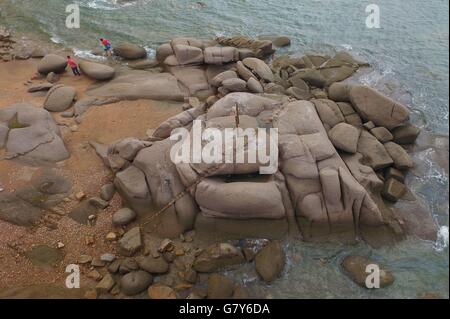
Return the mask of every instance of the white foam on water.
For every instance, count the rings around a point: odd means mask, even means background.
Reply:
[[[52,35],[50,39],[53,43],[59,44],[63,43],[63,41],[60,37],[56,35]]]
[[[449,246],[449,230],[448,226],[441,226],[437,234],[437,240],[434,246],[437,251],[442,251]]]
[[[101,61],[105,61],[107,58],[103,56],[99,56],[94,54],[90,51],[89,50],[73,49],[74,55],[81,58],[85,58],[93,60]]]
[[[145,51],[146,49],[147,55],[147,56],[152,58],[156,57],[156,50],[153,48],[146,46],[144,46]]]

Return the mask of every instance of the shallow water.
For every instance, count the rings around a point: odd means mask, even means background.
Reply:
[[[204,0],[207,6],[202,9],[195,1],[181,0],[148,0],[126,1],[100,0],[0,0],[0,24],[5,23],[24,33],[33,32],[66,46],[75,48],[80,55],[99,47],[98,38],[104,36],[116,42],[128,41],[143,45],[152,53],[157,46],[176,36],[210,37],[239,34],[255,37],[261,35],[286,35],[292,39],[292,46],[278,51],[281,53],[302,54],[308,52],[333,53],[340,50],[349,50],[371,63],[373,68],[358,77],[358,81],[376,87],[413,108],[412,121],[426,131],[444,136],[424,142],[413,156],[417,167],[408,178],[408,183],[418,196],[427,203],[439,223],[443,235],[438,243],[410,240],[391,248],[375,250],[363,244],[352,246],[301,243],[289,245],[289,266],[284,276],[272,285],[270,292],[275,297],[304,298],[308,297],[335,298],[367,297],[386,298],[414,298],[425,292],[437,292],[444,297],[448,297],[449,260],[448,245],[448,130],[449,98],[448,94],[449,4],[447,0],[420,1],[380,0],[376,2],[381,10],[381,29],[368,29],[365,24],[367,0],[308,0],[300,1],[278,0]],[[349,253],[360,253],[371,256],[393,270],[397,280],[393,286],[379,291],[367,291],[356,286],[340,272],[339,263],[343,256]],[[77,2],[81,7],[81,30],[70,30],[64,27],[66,18],[65,5]],[[320,258],[327,258],[327,263],[320,263]]]

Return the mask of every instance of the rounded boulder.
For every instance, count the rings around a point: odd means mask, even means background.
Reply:
[[[67,110],[71,105],[76,96],[76,91],[74,87],[61,85],[56,85],[51,88],[47,94],[44,103],[44,108],[52,112],[61,112]]]
[[[142,47],[132,44],[128,43],[124,43],[114,47],[114,54],[125,59],[132,60],[144,58],[148,55],[147,54],[146,50]]]
[[[54,54],[48,54],[39,62],[38,67],[38,72],[42,74],[46,75],[51,72],[58,73],[63,73],[67,67],[67,63],[66,59],[58,55]]]
[[[115,74],[115,70],[111,67],[103,64],[85,61],[84,61],[79,64],[79,65],[82,72],[87,76],[92,79],[101,81],[108,80],[112,79],[113,78]]]

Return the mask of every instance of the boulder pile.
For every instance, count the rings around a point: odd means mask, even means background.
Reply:
[[[0,27],[0,60],[6,61],[10,61],[12,58],[11,52],[13,48],[14,41],[12,38],[11,34],[5,27],[1,26]]]
[[[400,200],[407,190],[403,180],[407,170],[413,167],[413,163],[403,144],[414,143],[420,131],[409,122],[409,109],[372,88],[360,85],[350,85],[343,81],[367,63],[358,61],[346,52],[341,52],[332,57],[321,55],[307,55],[300,58],[285,56],[275,58],[271,66],[259,58],[273,52],[270,41],[245,41],[240,38],[219,38],[214,42],[188,38],[178,38],[157,48],[156,58],[167,72],[154,74],[137,71],[117,76],[115,80],[90,92],[95,96],[137,97],[132,92],[152,98],[150,86],[136,88],[154,77],[173,83],[179,99],[183,97],[187,103],[184,111],[160,124],[148,141],[123,140],[109,146],[109,152],[99,152],[106,164],[116,172],[115,185],[126,203],[138,213],[153,204],[160,208],[167,206],[164,214],[162,231],[168,236],[176,236],[192,229],[202,232],[225,232],[234,237],[255,237],[278,238],[289,232],[300,232],[304,237],[349,231],[355,235],[368,228],[382,229],[402,236],[409,232],[408,221],[396,217],[388,204]],[[218,168],[211,164],[174,164],[169,157],[175,142],[169,139],[173,130],[183,127],[193,132],[193,120],[200,120],[203,128],[213,127],[221,130],[236,127],[236,109],[239,109],[240,126],[244,128],[278,128],[279,165],[272,175],[259,175],[260,163],[226,164]],[[117,150],[128,144],[135,151],[125,157]],[[142,77],[140,83],[131,84],[132,74]],[[426,212],[416,218],[430,221],[430,215]]]

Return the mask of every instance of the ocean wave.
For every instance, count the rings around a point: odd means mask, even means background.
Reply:
[[[449,246],[449,230],[448,226],[441,226],[438,232],[437,237],[438,235],[437,240],[435,244],[435,249],[438,251],[442,251]]]
[[[103,56],[99,56],[94,54],[90,51],[89,50],[73,49],[74,55],[78,57],[83,58],[99,61],[103,61],[107,60],[107,58]]]

